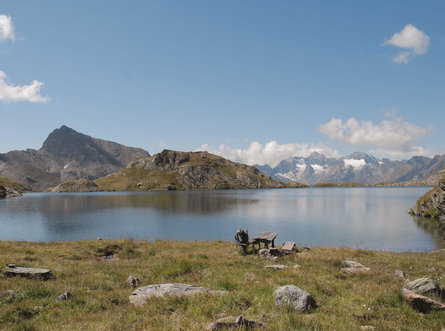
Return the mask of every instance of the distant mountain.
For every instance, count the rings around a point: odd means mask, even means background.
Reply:
[[[28,149],[24,151],[11,151],[0,155],[0,175],[25,182],[30,185],[36,190],[42,190],[66,181],[81,179],[95,179],[117,171],[125,167],[134,159],[138,157],[149,156],[148,152],[142,149],[129,147],[113,142],[95,138],[78,132],[66,126],[62,126],[51,133],[44,142],[39,150]]]
[[[283,183],[275,180],[263,174],[255,167],[233,162],[221,157],[205,152],[184,152],[165,150],[155,155],[138,158],[129,164],[127,168],[115,173],[94,181],[100,191],[131,191],[162,190],[204,190],[227,189],[249,189],[295,187],[302,187],[297,183]]]
[[[439,155],[432,158],[416,156],[408,160],[400,160],[378,159],[371,155],[360,152],[355,152],[348,156],[336,158],[331,158],[319,153],[315,152],[307,157],[294,157],[281,161],[277,166],[273,168],[268,165],[255,165],[259,170],[275,179],[282,181],[296,181],[308,185],[313,185],[321,182],[328,183],[334,183],[355,182],[366,185],[381,183],[395,183],[413,181],[421,181],[426,179],[441,170],[445,168],[445,155]]]

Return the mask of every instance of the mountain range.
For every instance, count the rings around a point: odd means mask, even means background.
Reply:
[[[134,158],[149,156],[148,152],[140,148],[129,147],[113,142],[91,137],[76,131],[66,126],[63,126],[51,132],[39,150],[29,149],[22,151],[15,150],[0,155],[0,176],[22,181],[28,184],[35,190],[40,191],[67,181],[82,179],[93,180],[107,175],[126,167]]]
[[[360,152],[355,152],[350,155],[336,158],[326,156],[320,153],[314,152],[309,157],[294,157],[281,161],[277,166],[272,168],[268,165],[254,165],[263,173],[277,180],[284,181],[296,181],[308,185],[313,185],[321,182],[334,183],[355,182],[366,185],[371,185],[381,183],[392,184],[404,182],[415,184],[422,183],[429,184],[426,180],[432,175],[445,168],[445,155],[438,155],[433,158],[421,156],[415,156],[407,160],[390,160],[386,158],[379,159],[369,154]]]

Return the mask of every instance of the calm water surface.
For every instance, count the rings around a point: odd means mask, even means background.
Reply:
[[[99,237],[108,238],[125,238],[188,240],[233,240],[234,234],[238,228],[248,228],[251,235],[264,231],[280,232],[277,240],[279,244],[285,241],[294,241],[301,245],[363,248],[381,250],[404,251],[427,251],[443,246],[442,236],[418,222],[406,212],[429,187],[399,188],[379,188],[324,188],[261,190],[124,193],[77,193],[73,194],[47,193],[27,194],[20,198],[0,201],[0,240],[55,241],[81,240]]]

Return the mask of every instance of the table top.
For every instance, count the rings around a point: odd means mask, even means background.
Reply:
[[[258,240],[264,240],[271,241],[275,239],[279,233],[273,232],[262,232],[257,235],[253,237],[253,239]]]

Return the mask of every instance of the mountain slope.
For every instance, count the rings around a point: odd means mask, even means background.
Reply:
[[[445,155],[437,156],[433,158],[423,157],[416,156],[408,160],[394,160],[384,159],[380,160],[368,154],[359,152],[352,153],[351,155],[337,158],[330,158],[315,152],[306,158],[302,157],[294,157],[281,161],[277,166],[273,168],[267,165],[255,165],[259,170],[275,179],[285,181],[294,180],[308,185],[312,185],[322,182],[333,183],[356,182],[361,184],[368,185],[384,182],[387,183],[394,183],[424,180],[440,170],[445,169]]]
[[[24,151],[13,151],[0,155],[0,175],[23,181],[31,185],[37,190],[43,190],[62,182],[80,179],[95,179],[117,171],[123,168],[135,158],[150,155],[143,149],[129,147],[112,142],[94,138],[76,131],[66,126],[62,126],[51,133],[45,141],[39,150],[28,149]]]
[[[218,156],[205,152],[181,152],[169,150],[165,150],[155,155],[138,158],[131,162],[126,169],[99,179],[95,181],[101,191],[154,190],[197,190],[278,188],[287,187],[291,185],[279,182],[263,174],[255,167],[233,162]]]

